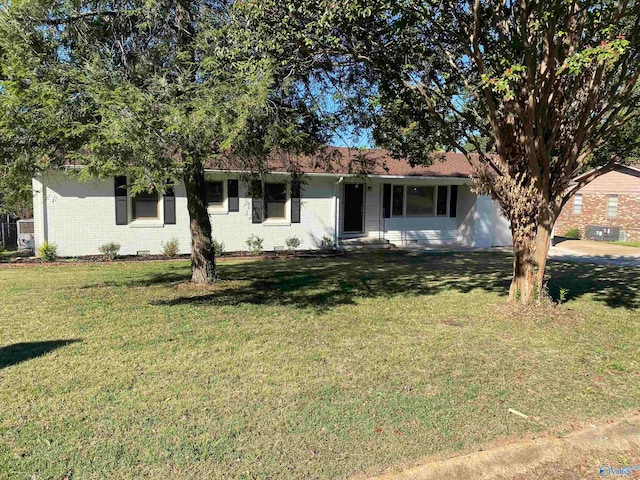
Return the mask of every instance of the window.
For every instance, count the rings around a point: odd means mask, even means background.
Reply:
[[[577,215],[581,214],[582,210],[582,194],[577,194],[574,196],[573,211],[573,215]]]
[[[158,206],[159,200],[157,192],[153,191],[154,192],[141,192],[132,196],[131,200],[132,206],[132,219],[159,219]]]
[[[265,200],[266,204],[265,209],[266,218],[271,219],[286,219],[286,205],[287,199],[286,184],[282,183],[267,183],[265,186]]]
[[[437,195],[436,216],[447,216],[448,186],[437,186]]]
[[[206,198],[208,207],[217,208],[223,208],[224,204],[224,189],[222,181],[206,181]]]
[[[406,216],[434,216],[434,187],[416,186],[407,186],[406,211]]]
[[[393,188],[392,216],[403,216],[404,198],[404,186],[400,185],[394,185]]]
[[[611,195],[608,197],[607,212],[607,217],[615,217],[617,216],[618,206],[618,196],[616,195]]]

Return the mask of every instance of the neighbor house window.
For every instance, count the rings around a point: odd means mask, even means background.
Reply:
[[[582,194],[576,194],[574,197],[573,210],[573,214],[577,215],[581,214],[582,210]]]
[[[617,216],[618,210],[618,196],[616,195],[612,195],[608,197],[607,212],[607,217],[613,217]]]
[[[407,186],[406,203],[406,216],[434,216],[434,187],[418,186]]]
[[[143,191],[131,197],[132,209],[132,219],[155,219],[159,218],[158,206],[159,202],[158,193],[154,191],[152,192],[145,192]]]
[[[287,201],[286,184],[282,183],[265,183],[265,203],[266,201],[265,210],[266,218],[271,219],[286,219],[286,205]]]
[[[213,208],[224,208],[224,189],[222,181],[206,181],[206,195],[207,203],[208,207]]]

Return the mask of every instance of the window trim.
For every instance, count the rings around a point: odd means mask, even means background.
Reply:
[[[151,227],[164,226],[164,208],[163,195],[156,191],[155,192],[157,196],[157,217],[135,218],[134,215],[134,196],[131,192],[131,188],[128,183],[127,188],[128,225],[134,227]]]
[[[289,181],[280,182],[278,181],[268,181],[264,180],[262,184],[263,212],[263,225],[291,225],[291,186]],[[267,185],[274,184],[284,185],[286,198],[284,204],[284,217],[267,217],[267,210],[268,205],[267,196]]]

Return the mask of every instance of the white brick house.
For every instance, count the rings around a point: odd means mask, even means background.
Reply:
[[[471,193],[468,163],[461,154],[447,154],[445,162],[437,162],[429,167],[412,167],[405,162],[390,159],[383,151],[369,151],[373,159],[367,176],[353,174],[354,164],[346,153],[343,160],[330,169],[319,167],[317,163],[300,161],[297,166],[303,173],[301,187],[294,181],[289,173],[274,171],[253,184],[244,180],[242,175],[229,169],[207,170],[207,197],[214,239],[224,243],[226,251],[247,250],[246,240],[252,234],[264,239],[264,250],[284,248],[286,239],[294,236],[303,241],[299,249],[316,249],[326,236],[336,244],[345,238],[365,238],[386,241],[398,245],[414,242],[433,245],[454,244],[482,247],[512,244],[508,223],[500,214],[497,205],[489,198]],[[181,253],[190,253],[189,219],[184,185],[178,184],[164,195],[151,194],[131,197],[125,176],[80,183],[68,170],[47,172],[33,179],[36,248],[44,241],[56,242],[60,256],[96,255],[100,245],[110,242],[121,243],[120,254],[161,253],[163,244],[174,238],[178,240]]]

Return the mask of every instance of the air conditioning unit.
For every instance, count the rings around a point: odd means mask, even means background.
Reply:
[[[17,232],[18,250],[35,250],[34,224],[34,220],[32,219],[17,220]]]
[[[587,226],[585,229],[585,239],[589,240],[604,241],[618,241],[620,238],[620,227],[591,226]]]

